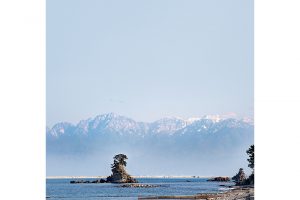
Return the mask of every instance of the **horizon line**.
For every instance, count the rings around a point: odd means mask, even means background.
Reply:
[[[208,178],[217,177],[212,175],[210,176],[208,176],[192,175],[143,175],[139,176],[131,176],[134,178]],[[72,179],[89,178],[106,178],[109,176],[46,176],[46,179]],[[222,175],[221,177],[223,177]],[[225,175],[224,177],[226,177]]]

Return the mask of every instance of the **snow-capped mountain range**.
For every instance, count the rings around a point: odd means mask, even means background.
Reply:
[[[169,117],[158,120],[151,123],[142,122],[138,122],[127,117],[118,115],[114,113],[109,113],[107,114],[99,115],[94,118],[90,118],[85,120],[82,120],[76,125],[66,122],[56,123],[51,129],[47,127],[47,135],[50,136],[58,137],[62,135],[73,135],[84,134],[82,135],[94,134],[113,133],[122,135],[127,134],[140,135],[138,136],[163,134],[169,135],[178,134],[216,132],[224,128],[248,128],[253,127],[253,120],[248,118],[240,119],[229,117],[223,117],[219,115],[207,115],[202,117],[185,119],[177,117]]]
[[[184,174],[187,172],[200,175],[225,174],[241,167],[247,168],[247,156],[245,152],[254,141],[254,129],[253,120],[249,119],[237,119],[232,117],[215,115],[185,119],[174,117],[164,118],[151,123],[139,122],[129,118],[112,113],[97,116],[93,118],[82,120],[76,125],[65,122],[55,124],[52,128],[47,128],[46,140],[47,154],[47,175],[87,175],[108,174],[112,157],[118,153],[124,153],[130,157],[130,171],[137,175],[153,174],[174,175]]]

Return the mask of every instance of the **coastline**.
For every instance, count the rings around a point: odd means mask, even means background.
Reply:
[[[107,178],[107,176],[46,176],[46,179],[87,179],[92,178],[90,179],[103,178]],[[212,178],[216,176],[214,176],[131,176],[134,178]]]
[[[220,191],[217,193],[196,193],[189,195],[168,195],[166,192],[166,195],[148,196],[138,196],[138,199],[142,200],[163,199],[167,200],[174,199],[172,200],[179,199],[192,199],[213,200],[254,200],[254,186],[252,185],[240,186],[225,186],[224,184],[224,187],[228,187],[228,190],[224,191]],[[197,176],[133,176],[136,178],[167,178],[165,179],[172,178],[192,179],[195,178],[209,178],[211,177]],[[50,176],[46,178],[49,179],[81,179],[96,178],[94,179],[101,178],[105,178],[105,176]]]
[[[235,186],[230,190],[225,192],[219,193],[205,193],[193,195],[185,196],[160,196],[142,197],[138,197],[139,200],[143,200],[164,199],[193,199],[212,200],[254,200],[254,187],[252,186]]]

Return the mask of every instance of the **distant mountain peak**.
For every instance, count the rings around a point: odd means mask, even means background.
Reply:
[[[187,123],[184,119],[177,117],[166,117],[149,124],[150,128],[150,132],[154,134],[163,133],[173,134],[175,132],[185,127],[186,127]]]
[[[107,114],[97,115],[96,117],[82,120],[76,125],[66,122],[58,123],[54,125],[51,129],[47,127],[47,133],[57,137],[65,134],[69,135],[76,134],[82,134],[97,133],[95,134],[106,133],[131,134],[141,135],[150,134],[163,134],[172,135],[179,132],[183,134],[187,132],[206,132],[214,128],[214,132],[223,127],[240,127],[253,126],[253,120],[250,118],[245,118],[239,119],[226,115],[206,115],[202,117],[196,117],[185,119],[178,117],[166,117],[153,122],[152,123],[138,122],[130,118],[123,116],[117,114],[112,112]]]
[[[196,174],[215,167],[221,171],[217,174],[223,174],[222,170],[229,164],[231,170],[244,165],[247,167],[246,152],[247,148],[254,142],[254,127],[252,118],[244,118],[240,119],[229,116],[225,117],[218,115],[209,115],[201,117],[195,117],[184,119],[177,117],[166,117],[150,123],[138,122],[130,118],[113,113],[108,113],[79,121],[77,124],[73,124],[65,122],[55,124],[52,128],[46,127],[47,132],[46,135],[47,161],[48,169],[59,171],[65,169],[72,169],[72,174],[76,169],[80,174],[87,165],[89,170],[94,166],[96,174],[102,164],[105,169],[110,163],[106,163],[108,155],[115,155],[116,152],[123,152],[131,156],[136,163],[131,166],[138,166],[136,170],[146,170],[142,173],[147,174],[151,170],[157,168],[158,161],[163,167],[158,167],[166,169],[165,173],[170,173],[170,169],[177,173],[184,173],[186,165],[190,167]],[[185,163],[193,163],[196,168]],[[169,165],[177,167],[176,171]],[[147,167],[139,167],[142,164]],[[164,162],[167,158],[169,162]]]

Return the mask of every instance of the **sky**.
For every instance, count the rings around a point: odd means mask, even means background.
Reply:
[[[130,0],[125,1],[121,0],[48,0],[46,9],[46,101],[47,125],[51,126],[58,122],[66,121],[76,123],[80,120],[106,113],[113,112],[132,118],[138,121],[150,122],[168,116],[179,116],[184,118],[214,114],[235,113],[239,116],[253,116],[254,92],[254,67],[253,0],[154,0],[150,1]]]

